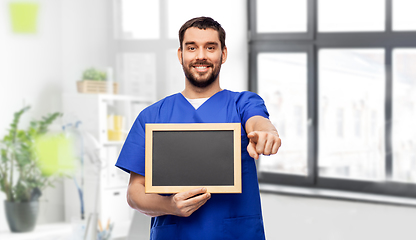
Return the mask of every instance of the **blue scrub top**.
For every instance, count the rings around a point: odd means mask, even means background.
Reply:
[[[128,135],[118,158],[116,166],[127,172],[132,171],[141,175],[145,176],[145,123],[241,123],[242,179],[242,194],[212,194],[209,200],[189,217],[180,217],[168,215],[152,218],[150,239],[173,239],[178,240],[199,239],[251,239],[265,239],[255,161],[247,152],[248,139],[244,128],[247,120],[253,116],[262,116],[268,118],[268,113],[263,101],[257,94],[250,92],[234,92],[227,90],[222,90],[211,97],[196,110],[181,93],[174,94],[163,99],[146,108],[139,114]]]

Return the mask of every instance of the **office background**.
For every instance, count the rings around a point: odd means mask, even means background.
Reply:
[[[177,32],[182,23],[192,17],[204,15],[211,16],[222,24],[226,31],[229,56],[221,71],[221,87],[235,91],[248,90],[256,91],[264,98],[283,141],[283,146],[275,157],[260,159],[258,166],[267,239],[413,239],[412,226],[416,217],[416,160],[415,131],[412,124],[416,118],[416,75],[412,67],[416,59],[416,20],[411,11],[416,6],[412,0],[372,0],[352,1],[298,0],[294,1],[266,0],[249,1],[237,0],[198,2],[187,0],[172,0],[146,1],[124,0],[105,1],[97,0],[36,0],[26,1],[38,5],[36,31],[31,33],[13,32],[8,4],[20,1],[2,0],[0,7],[0,32],[1,100],[0,137],[5,134],[14,112],[26,105],[32,105],[32,110],[22,120],[22,126],[27,126],[30,120],[55,111],[65,112],[65,95],[77,95],[76,81],[80,80],[82,71],[91,66],[104,69],[111,67],[115,72],[114,80],[120,84],[120,95],[142,97],[152,102],[183,89],[183,74],[176,55],[178,45]],[[65,198],[68,185],[64,180],[42,194],[38,226],[64,222],[72,223],[67,208],[73,200]],[[144,236],[148,233],[148,218],[132,214],[128,216],[138,228],[132,233]],[[63,124],[75,120],[65,116],[52,126],[53,131],[60,132]],[[0,213],[0,233],[8,230],[2,207]],[[130,231],[127,227],[119,239],[126,238]]]

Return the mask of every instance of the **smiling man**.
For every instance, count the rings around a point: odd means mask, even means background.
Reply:
[[[263,101],[257,94],[250,92],[234,92],[220,88],[219,78],[221,66],[227,60],[227,48],[225,44],[225,32],[219,23],[208,17],[199,17],[187,21],[179,31],[180,46],[178,50],[178,59],[182,66],[185,76],[185,88],[182,92],[167,97],[142,110],[131,129],[120,153],[116,166],[129,173],[130,177],[127,196],[128,204],[133,208],[147,215],[152,217],[150,239],[179,239],[183,240],[194,239],[265,239],[255,161],[261,154],[268,155],[277,153],[281,141],[275,128],[268,119],[268,113]],[[156,194],[146,194],[144,185],[145,181],[145,127],[146,123],[241,123],[242,165],[242,194],[211,194],[204,188],[199,188],[167,196]]]
[[[184,31],[179,32],[184,35],[181,41],[183,42],[178,50],[178,57],[181,63],[187,80],[185,84],[189,84],[188,88],[192,88],[192,90],[205,89],[209,87],[219,87],[219,84],[212,85],[214,82],[219,80],[219,75],[222,64],[226,61],[227,55],[227,50],[226,46],[222,44],[218,37],[219,33],[213,29],[200,29],[197,27],[193,27],[186,29],[186,36]]]

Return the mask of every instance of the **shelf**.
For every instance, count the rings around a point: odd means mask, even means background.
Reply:
[[[78,93],[74,94],[79,97],[95,97],[100,99],[104,101],[113,101],[111,100],[120,101],[127,101],[134,102],[145,103],[149,104],[154,102],[144,97],[132,96],[128,95],[116,94],[98,94]]]
[[[108,141],[101,143],[105,146],[119,146],[124,144],[124,141]]]
[[[95,211],[97,211],[101,220],[105,221],[109,219],[114,222],[115,226],[113,232],[113,237],[125,236],[128,230],[129,222],[134,211],[128,205],[125,198],[129,178],[128,174],[114,166],[125,139],[125,135],[132,124],[141,110],[153,102],[152,101],[141,97],[124,95],[100,94],[89,94],[79,93],[75,94],[64,94],[63,99],[63,103],[64,115],[81,122],[82,131],[89,132],[95,139],[97,144],[93,148],[100,159],[102,166],[97,172],[90,171],[90,169],[96,169],[96,166],[87,160],[84,165],[79,174],[89,180],[84,182],[84,195],[85,211],[86,215]],[[79,202],[78,198],[77,190],[72,181],[68,180],[65,184],[65,199],[72,203],[65,206],[65,215],[66,221],[70,221],[74,216],[78,217],[79,213],[77,211],[79,207],[76,203]],[[109,119],[108,116],[122,116],[123,125],[120,129],[123,137],[113,136],[109,139],[121,139],[116,141],[108,140],[109,131],[109,121],[115,121],[110,123],[116,125],[116,119]],[[116,209],[111,206],[118,206]]]
[[[9,240],[36,240],[40,239],[45,240],[54,240],[69,239],[73,234],[73,228],[72,224],[68,223],[54,223],[50,224],[40,224],[35,227],[34,231],[30,232],[22,233],[13,233],[9,231],[0,232],[0,239]]]
[[[101,99],[105,101],[108,100],[115,100],[126,101],[144,103],[152,103],[152,101],[148,101],[150,100],[143,97],[132,96],[124,95],[120,95],[102,94],[98,94]]]

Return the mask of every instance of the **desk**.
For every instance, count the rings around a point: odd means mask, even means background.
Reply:
[[[33,231],[24,233],[13,233],[9,231],[0,231],[0,239],[5,240],[68,240],[72,239],[72,227],[71,223],[53,223],[51,224],[43,224],[37,225]]]

